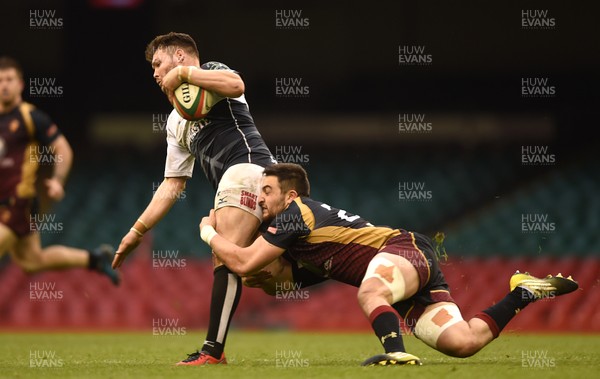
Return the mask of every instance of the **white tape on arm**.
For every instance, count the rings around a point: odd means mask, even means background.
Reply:
[[[213,238],[218,234],[215,229],[211,226],[207,225],[202,228],[200,233],[201,239],[205,242],[210,246],[210,243]]]

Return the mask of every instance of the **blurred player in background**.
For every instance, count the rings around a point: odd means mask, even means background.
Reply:
[[[36,189],[36,174],[41,162],[51,162],[53,166],[52,176],[43,182],[49,200],[60,201],[65,196],[64,185],[70,170],[73,155],[69,143],[57,127],[45,113],[22,100],[22,93],[24,89],[23,72],[17,61],[9,57],[0,57],[0,256],[9,251],[13,261],[28,273],[71,268],[88,268],[107,275],[116,286],[119,282],[119,274],[110,267],[113,257],[113,249],[107,245],[103,245],[93,250],[87,250],[59,245],[55,245],[42,248],[40,234],[40,219]],[[53,156],[49,159],[41,159],[41,154],[47,153]]]
[[[191,177],[195,161],[200,164],[206,177],[216,190],[214,205],[219,231],[224,237],[241,246],[249,246],[256,237],[262,218],[262,211],[257,202],[264,167],[276,162],[255,126],[244,95],[245,87],[240,75],[222,63],[210,62],[200,65],[199,54],[195,41],[185,33],[172,33],[158,36],[149,43],[146,50],[146,59],[152,64],[154,79],[171,101],[175,89],[186,81],[219,95],[223,99],[214,104],[206,117],[197,121],[183,119],[174,108],[167,120],[167,152],[164,179],[147,207],[122,240],[116,254],[112,267],[119,268],[126,256],[138,246],[144,233],[156,225],[167,213],[185,188],[187,179]],[[214,272],[209,322],[206,339],[200,351],[191,354],[177,365],[225,364],[224,347],[230,323],[241,296],[241,279],[213,256]],[[276,257],[258,276],[249,280],[259,279],[266,286],[274,286],[274,281],[290,280],[293,274],[290,265],[286,260]]]
[[[312,269],[323,277],[334,279],[358,287],[358,301],[386,352],[366,360],[362,365],[421,364],[420,359],[405,352],[400,326],[400,317],[418,338],[436,350],[455,357],[467,357],[473,355],[492,341],[515,315],[529,304],[542,298],[552,298],[578,289],[577,283],[560,275],[539,279],[527,274],[515,273],[510,280],[511,291],[506,297],[467,321],[463,320],[460,310],[449,293],[449,288],[440,269],[432,243],[428,237],[406,230],[375,226],[360,217],[309,198],[310,187],[306,172],[297,164],[280,163],[266,168],[259,203],[263,209],[263,218],[270,223],[264,234],[248,247],[239,247],[216,232],[214,214],[203,218],[200,226],[202,239],[210,245],[215,253],[232,271],[242,275],[252,274],[286,251],[299,263]]]

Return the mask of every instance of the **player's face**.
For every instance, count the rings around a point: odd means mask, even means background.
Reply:
[[[0,70],[0,101],[4,107],[8,107],[14,105],[19,99],[24,87],[23,81],[20,78],[16,69],[12,68]]]
[[[282,192],[277,176],[264,176],[262,183],[262,191],[259,200],[259,204],[262,208],[263,212],[263,218],[265,221],[269,221],[275,218],[277,214],[281,213],[286,209],[289,203],[286,200],[289,194]]]
[[[161,85],[162,80],[167,73],[171,70],[177,66],[176,59],[174,55],[170,54],[164,49],[158,49],[154,54],[151,64],[154,71],[153,76],[159,86]]]

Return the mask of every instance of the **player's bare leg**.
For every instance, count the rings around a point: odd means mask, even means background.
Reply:
[[[357,296],[359,304],[367,317],[378,307],[393,304],[393,303],[410,297],[415,294],[418,289],[419,283],[419,279],[417,271],[413,265],[406,259],[397,255],[388,253],[379,253],[374,258],[372,262],[376,260],[378,257],[386,260],[390,263],[383,261],[380,263],[376,261],[374,269],[375,276],[368,278],[366,277],[359,288]],[[401,298],[393,302],[392,293],[389,286],[402,287],[396,291],[402,291]],[[399,271],[394,272],[395,269]]]
[[[259,219],[252,214],[240,208],[231,206],[227,206],[218,209],[215,211],[216,221],[217,222],[216,229],[218,233],[232,242],[244,247],[248,246],[253,242],[260,223]]]
[[[0,225],[0,241],[9,241],[7,245],[12,257],[13,261],[23,269],[26,273],[33,273],[50,270],[59,270],[75,268],[87,268],[107,275],[116,286],[119,282],[119,276],[110,266],[113,256],[112,248],[107,245],[103,245],[91,251],[59,245],[53,245],[42,249],[40,236],[38,232],[31,233],[21,238],[17,238],[10,230],[3,225]],[[5,233],[8,229],[9,234]]]
[[[49,270],[58,270],[78,267],[83,268],[88,267],[89,257],[89,253],[85,250],[67,247],[59,245],[55,245],[42,249],[41,244],[40,234],[35,232],[27,235],[17,240],[12,253],[13,261],[19,265],[25,272],[32,273]]]
[[[377,365],[402,364],[421,365],[420,359],[406,352],[400,331],[400,317],[396,311],[391,305],[414,295],[418,289],[419,279],[417,271],[413,265],[406,259],[397,255],[388,253],[379,253],[371,261],[357,295],[359,304],[372,325],[374,331],[384,348],[385,354],[375,356],[365,361],[362,365]]]
[[[209,325],[206,337],[201,351],[190,354],[188,358],[178,363],[178,365],[198,365],[227,363],[223,352],[230,323],[240,298],[242,288],[241,279],[221,263],[213,254],[214,275],[211,300]],[[216,230],[221,236],[242,247],[249,246],[253,241],[260,224],[259,219],[254,215],[242,209],[231,206],[226,206],[215,210],[216,224]]]
[[[457,306],[452,303],[438,303],[428,306],[419,320],[415,329],[415,334],[426,343],[432,347],[448,355],[456,357],[467,357],[471,356],[479,351],[493,340],[515,315],[529,304],[543,298],[553,298],[573,291],[578,288],[578,284],[570,278],[563,278],[560,274],[556,276],[548,276],[542,279],[536,278],[527,273],[522,274],[517,271],[511,279],[511,292],[501,300],[494,305],[481,312],[468,321],[464,321]]]
[[[188,358],[177,364],[179,365],[189,365],[222,364],[226,362],[223,352],[229,325],[241,295],[241,279],[227,268],[213,255],[212,259],[215,270],[212,293],[209,325],[206,338],[201,351],[189,354]],[[257,217],[250,213],[236,207],[229,206],[220,208],[215,212],[216,219],[216,229],[219,234],[240,246],[249,246],[254,240],[260,223]],[[254,283],[250,277],[250,286],[261,286],[267,293],[274,292],[275,281],[292,280],[291,269],[288,261],[278,259],[269,265],[256,277]]]
[[[424,342],[433,348],[445,354],[455,357],[467,357],[476,353],[492,341],[494,337],[487,323],[479,318],[473,318],[467,321],[464,320],[456,304],[448,302],[442,302],[428,305],[417,323],[415,330],[415,335]]]

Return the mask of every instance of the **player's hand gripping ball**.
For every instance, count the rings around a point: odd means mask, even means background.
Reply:
[[[212,106],[212,94],[199,86],[184,82],[174,91],[173,105],[179,114],[185,119],[193,121],[204,118],[209,112]]]

